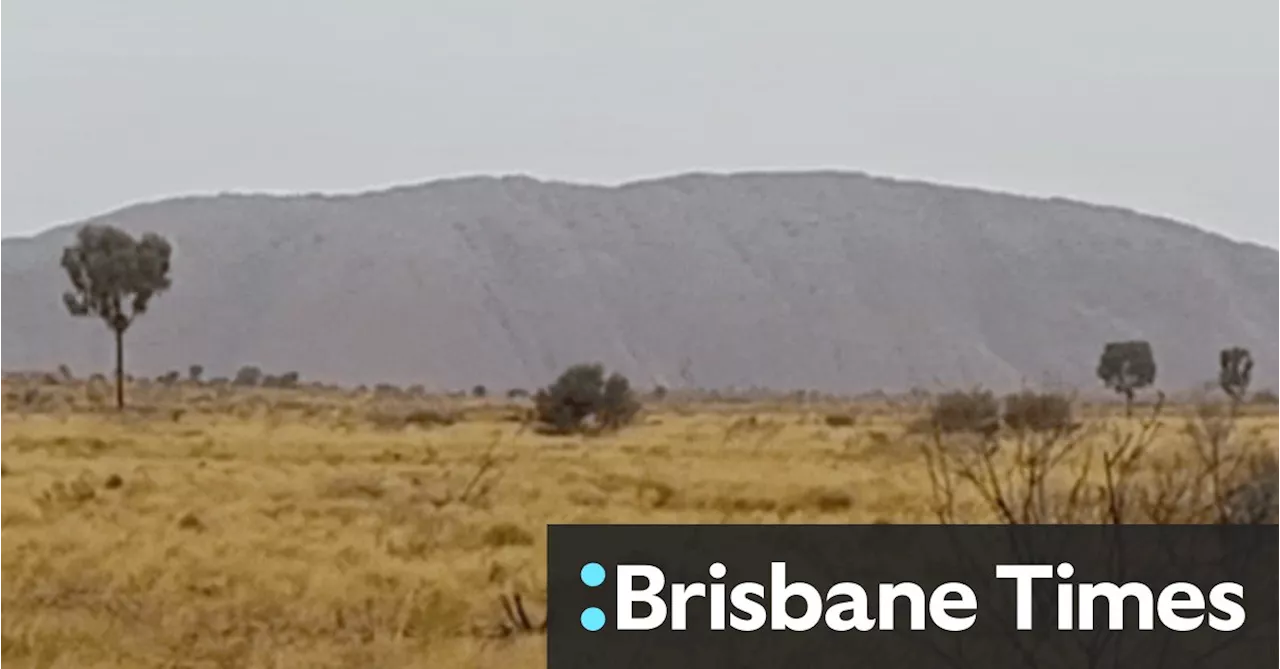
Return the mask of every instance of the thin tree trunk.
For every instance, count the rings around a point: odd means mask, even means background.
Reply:
[[[116,328],[115,332],[116,354],[116,367],[115,371],[116,383],[116,402],[118,411],[123,411],[124,407],[124,376],[123,353],[123,331]]]

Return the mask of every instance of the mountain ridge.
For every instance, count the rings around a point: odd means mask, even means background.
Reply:
[[[175,242],[175,285],[125,338],[133,368],[147,376],[198,362],[219,376],[247,363],[332,381],[418,383],[438,388],[539,386],[567,364],[594,359],[619,369],[642,385],[757,386],[852,391],[979,383],[1000,389],[1047,377],[1069,386],[1097,387],[1091,371],[1105,341],[1146,337],[1155,345],[1161,384],[1181,388],[1213,378],[1219,348],[1240,344],[1254,349],[1261,384],[1275,383],[1277,252],[1171,219],[1117,207],[825,170],[797,172],[696,172],[611,185],[581,184],[522,176],[468,176],[350,194],[250,194],[193,195],[134,204],[86,220],[168,235]],[[4,239],[4,333],[12,342],[3,367],[104,368],[109,364],[101,325],[66,316],[58,299],[66,281],[55,264],[75,222],[30,237]]]
[[[731,179],[737,177],[757,178],[828,177],[865,179],[892,185],[929,187],[973,194],[1015,198],[1033,202],[1060,204],[1091,210],[1136,216],[1214,237],[1233,243],[1274,251],[1279,249],[1263,243],[1234,237],[1164,214],[1159,214],[1121,205],[1099,203],[1061,195],[1039,195],[995,188],[932,181],[843,169],[800,169],[796,170],[737,170],[727,171],[695,170],[650,177],[636,178],[614,183],[542,177],[523,172],[496,174],[470,173],[354,190],[310,191],[231,190],[216,192],[199,192],[149,198],[121,205],[83,219],[58,223],[36,232],[1,237],[2,242],[29,240],[50,233],[81,225],[87,221],[112,217],[136,208],[181,201],[233,198],[281,200],[354,200],[468,182],[526,181],[541,185],[610,191],[664,184],[690,179]]]

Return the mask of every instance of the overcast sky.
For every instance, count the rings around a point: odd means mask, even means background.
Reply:
[[[234,191],[348,191],[468,173],[508,173],[605,183],[693,170],[840,168],[1032,194],[1059,195],[1169,215],[1236,238],[1278,244],[1277,0],[863,1],[765,0],[506,0],[216,0],[6,0],[3,5],[3,234],[24,234],[135,202],[178,194]]]

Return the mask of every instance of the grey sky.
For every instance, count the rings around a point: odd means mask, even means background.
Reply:
[[[647,0],[643,2],[434,0],[224,0],[196,3],[165,0],[9,0],[3,9],[3,233],[19,235],[137,201],[193,192],[354,190],[465,173],[510,173],[606,183],[692,170],[840,168],[1033,194],[1060,195],[1169,215],[1238,238],[1277,245],[1278,145],[1277,3],[1273,0],[888,1]]]

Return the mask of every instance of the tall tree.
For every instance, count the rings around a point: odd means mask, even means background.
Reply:
[[[1234,404],[1239,404],[1243,399],[1250,383],[1253,360],[1248,349],[1240,347],[1224,348],[1220,353],[1220,364],[1219,383],[1226,394],[1232,398]]]
[[[1107,343],[1100,358],[1096,374],[1105,386],[1124,396],[1126,400],[1126,416],[1131,415],[1133,399],[1136,390],[1147,387],[1154,382],[1156,374],[1156,365],[1150,344],[1144,340]]]
[[[85,225],[78,230],[74,245],[64,248],[61,264],[70,279],[73,289],[64,293],[63,299],[67,309],[74,316],[93,316],[102,319],[114,334],[116,347],[116,399],[118,410],[124,407],[124,371],[123,336],[135,319],[146,311],[152,298],[170,287],[169,269],[172,247],[163,237],[149,232],[138,241],[122,230],[106,225]]]

